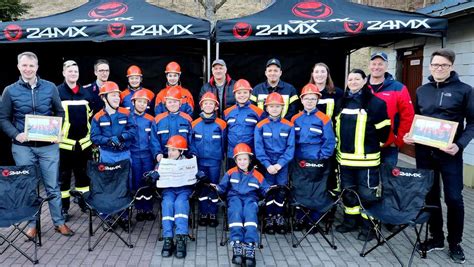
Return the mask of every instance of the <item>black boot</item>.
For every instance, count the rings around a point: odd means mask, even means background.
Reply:
[[[238,265],[242,265],[243,261],[243,248],[241,243],[239,242],[241,241],[236,241],[232,242],[233,255],[232,258],[232,263]]]
[[[340,233],[345,233],[355,231],[357,230],[357,222],[359,217],[360,219],[360,215],[354,215],[344,214],[344,218],[343,223],[337,226],[336,227],[336,231]]]
[[[254,267],[256,266],[255,253],[255,245],[252,243],[247,243],[249,244],[244,244],[244,245],[245,265],[248,267]]]
[[[218,226],[219,223],[217,219],[215,214],[209,214],[209,219],[208,224],[209,226],[214,228]]]
[[[136,215],[136,221],[140,222],[145,220],[145,213],[141,210],[139,210]]]
[[[173,242],[173,238],[169,237],[165,237],[164,240],[164,242],[161,254],[163,258],[164,257],[169,257],[173,254],[174,246]]]
[[[275,234],[275,220],[273,216],[269,215],[265,218],[264,223],[265,227],[264,228],[266,234],[273,235]]]
[[[207,226],[208,224],[208,215],[206,214],[201,214],[198,220],[198,225],[201,226]]]
[[[69,214],[67,209],[62,209],[62,213],[61,211],[63,217],[66,223],[67,222],[68,222],[72,216],[70,215]]]
[[[180,258],[179,259],[187,257],[186,256],[186,240],[187,236],[185,235],[176,235],[176,249],[175,254],[176,258]]]
[[[149,211],[150,212],[146,212],[144,216],[145,220],[150,221],[154,221],[156,218],[155,214],[153,212]]]
[[[282,235],[286,234],[286,226],[284,217],[281,215],[279,213],[276,217],[275,221],[277,233],[282,234]]]
[[[127,219],[125,218],[119,218],[117,222],[117,223],[123,230],[123,231],[127,232],[129,231],[129,227],[128,218]]]

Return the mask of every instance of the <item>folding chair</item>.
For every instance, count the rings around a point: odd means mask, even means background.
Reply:
[[[383,164],[380,168],[381,179],[382,183],[382,200],[368,207],[361,206],[361,213],[366,215],[374,227],[370,231],[375,231],[377,239],[377,244],[366,251],[368,241],[366,240],[362,249],[360,256],[364,257],[372,251],[381,245],[385,244],[403,267],[403,263],[388,241],[401,232],[405,235],[413,247],[408,266],[411,266],[416,248],[420,243],[420,236],[423,229],[424,225],[428,221],[430,214],[429,210],[437,207],[432,207],[425,205],[425,199],[427,194],[430,190],[434,179],[432,170],[426,170],[405,168],[388,166]],[[397,230],[386,237],[382,232],[381,227],[382,224],[390,224],[400,226]],[[414,243],[404,230],[409,226],[413,226],[416,236]],[[421,256],[426,258],[426,251],[422,251]]]
[[[83,194],[81,192],[72,190],[71,195],[83,199],[89,211],[89,226],[88,247],[89,251],[93,250],[105,236],[109,231],[114,234],[130,248],[134,248],[131,242],[131,224],[132,210],[135,199],[139,192],[147,187],[139,188],[134,196],[129,190],[129,184],[130,160],[124,160],[113,164],[95,162],[90,160],[87,165],[87,173],[91,180],[90,187],[90,191]],[[118,222],[126,213],[128,217],[128,223],[127,240],[118,234],[115,228]],[[98,239],[91,246],[92,238],[101,227],[104,231],[96,238]],[[100,220],[99,224],[94,230],[93,223],[93,215]]]
[[[321,234],[321,235],[331,248],[336,249],[335,240],[333,230],[333,219],[327,215],[334,214],[337,204],[342,203],[342,193],[337,196],[331,196],[327,185],[327,181],[330,171],[328,163],[323,161],[314,161],[310,162],[304,161],[295,162],[293,164],[292,176],[290,180],[291,197],[290,208],[291,219],[290,220],[290,227],[292,242],[292,246],[295,248],[315,230]],[[297,210],[302,211],[302,220],[306,219],[309,223],[310,227],[299,240],[295,234],[293,223]],[[311,200],[308,200],[308,196],[303,191],[299,191],[303,187],[307,187],[312,188],[312,193]],[[319,218],[314,219],[312,215],[314,212],[319,213]],[[299,188],[295,187],[294,180],[298,181]],[[319,225],[324,221],[325,223],[324,229]],[[328,239],[327,234],[331,234],[331,240]]]
[[[37,253],[37,247],[41,245],[41,226],[40,222],[41,210],[43,203],[54,198],[53,195],[43,199],[39,196],[38,187],[39,178],[37,175],[37,168],[33,165],[23,166],[0,167],[1,176],[0,177],[0,228],[12,228],[8,234],[0,233],[0,256],[11,246],[19,252],[34,264],[38,264]],[[27,237],[29,241],[34,241],[34,254],[31,256],[14,243],[22,236]],[[36,221],[37,234],[34,238],[30,238],[26,235],[25,230],[28,226],[29,221]],[[1,248],[5,243],[5,247]]]

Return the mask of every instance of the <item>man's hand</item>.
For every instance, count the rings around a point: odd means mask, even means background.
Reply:
[[[277,173],[277,171],[275,167],[273,166],[275,165],[270,165],[267,169],[267,171],[268,173],[273,175]]]
[[[15,140],[21,143],[26,142],[27,140],[27,138],[26,133],[22,133],[18,134],[15,138]]]
[[[283,167],[279,164],[274,164],[276,165],[273,165],[277,172],[281,170],[282,168]]]
[[[405,144],[414,145],[415,141],[414,139],[409,137],[409,133],[406,133],[403,138],[403,140]]]
[[[156,161],[159,162],[160,162],[163,157],[163,154],[158,154],[156,157]]]
[[[458,146],[456,146],[458,145],[454,143],[445,148],[440,148],[440,150],[452,156],[456,155],[459,150],[460,150]]]

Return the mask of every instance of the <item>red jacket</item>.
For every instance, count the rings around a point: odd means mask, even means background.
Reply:
[[[399,148],[404,145],[403,136],[410,131],[411,126],[414,116],[414,108],[407,87],[393,78],[391,74],[385,72],[385,79],[381,87],[375,92],[369,83],[369,87],[375,95],[386,102],[388,115],[391,121],[391,131],[388,139],[384,146],[385,148],[393,143]],[[369,80],[370,82],[370,75]]]

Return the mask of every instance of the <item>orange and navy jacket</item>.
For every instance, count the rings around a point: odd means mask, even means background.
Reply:
[[[192,119],[190,116],[183,112],[172,113],[168,112],[164,112],[156,116],[152,125],[151,140],[151,146],[152,152],[154,159],[159,154],[167,155],[166,143],[170,137],[176,135],[180,135],[187,139],[188,143],[188,149],[191,143],[191,133],[192,129],[191,125]]]
[[[197,156],[200,165],[209,166],[215,166],[217,160],[219,163],[224,157],[226,145],[226,124],[224,120],[217,118],[217,114],[215,113],[210,117],[204,116],[204,113],[201,113],[199,118],[192,122],[192,129],[193,129],[191,145],[191,153]]]
[[[151,144],[150,140],[151,132],[152,125],[154,124],[154,117],[146,113],[141,114],[137,114],[134,112],[131,117],[132,117],[133,121],[137,128],[136,134],[133,139],[131,145],[130,149],[132,153],[133,157],[140,158],[146,158],[150,157],[151,153]]]
[[[237,104],[229,108],[224,111],[224,120],[226,121],[227,125],[228,146],[227,147],[227,157],[230,158],[233,156],[233,149],[237,144],[242,143],[249,145],[254,152],[254,133],[255,127],[259,121],[263,119],[264,114],[263,110],[252,104],[249,99],[243,106]]]
[[[121,150],[129,150],[131,142],[136,134],[136,126],[133,122],[133,119],[131,118],[130,111],[124,108],[119,107],[115,113],[110,115],[103,109],[94,115],[91,126],[91,139],[94,145],[98,145],[102,149],[110,151],[116,151],[119,149],[109,146],[108,143],[109,139],[114,136],[120,137],[124,140],[125,144]]]
[[[287,165],[294,157],[295,145],[295,134],[293,124],[289,120],[279,118],[275,119],[271,118],[266,118],[258,123],[255,129],[254,136],[256,158],[267,168],[271,165],[279,164],[283,167]]]
[[[374,91],[372,87],[368,83],[368,87],[372,90],[373,94],[386,102],[387,110],[388,115],[391,121],[391,129],[389,137],[384,146],[388,146],[393,143],[398,147],[402,147],[404,143],[403,140],[403,136],[410,131],[411,126],[414,116],[414,107],[412,103],[410,95],[406,86],[395,80],[391,74],[385,72],[385,79],[383,83],[377,91]],[[367,79],[370,80],[370,75]]]
[[[291,121],[294,125],[295,133],[295,156],[297,159],[318,160],[327,159],[331,157],[334,151],[336,142],[335,139],[335,135],[332,126],[331,119],[323,113],[315,108],[312,112],[302,111],[293,116]]]
[[[217,189],[220,194],[227,193],[228,198],[234,196],[246,198],[252,197],[256,200],[261,196],[265,196],[270,187],[264,178],[262,174],[255,169],[247,172],[242,171],[238,167],[234,167],[227,171],[224,175],[221,181],[217,187]]]
[[[194,108],[194,100],[192,95],[189,90],[183,87],[181,87],[181,92],[182,96],[180,109],[178,110],[187,113],[188,115],[192,117],[193,116]],[[166,112],[167,110],[164,104],[165,100],[165,97],[170,86],[168,85],[167,84],[166,88],[161,89],[159,93],[157,95],[155,101],[155,114],[157,115],[161,113]]]
[[[129,87],[120,93],[121,102],[121,106],[128,109],[133,113],[134,107],[131,99],[135,93],[141,90],[145,90],[147,94],[149,99],[151,100],[148,105],[146,111],[147,114],[153,115],[154,113],[154,105],[153,103],[155,94],[150,90],[142,87],[140,85],[140,87],[136,89],[132,89]]]

